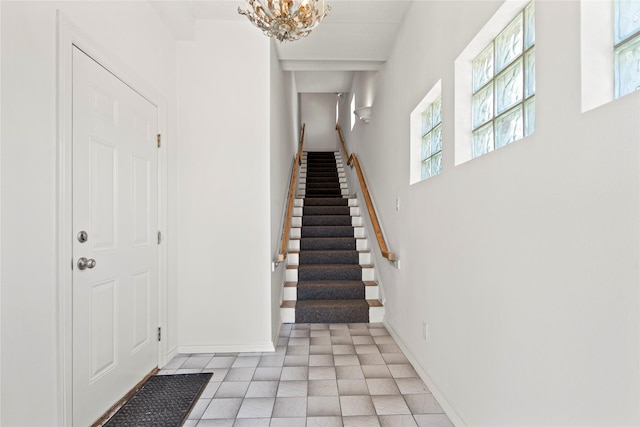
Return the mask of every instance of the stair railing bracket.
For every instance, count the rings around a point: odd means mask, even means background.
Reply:
[[[272,261],[274,271],[282,262],[286,261],[287,253],[280,253],[282,254],[278,254],[277,258]]]

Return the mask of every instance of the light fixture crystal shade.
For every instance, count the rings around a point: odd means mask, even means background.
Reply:
[[[247,0],[247,10],[238,9],[238,13],[246,16],[255,25],[262,30],[265,35],[276,38],[280,41],[294,41],[306,36],[317,26],[330,10],[330,6],[325,4],[324,0]]]

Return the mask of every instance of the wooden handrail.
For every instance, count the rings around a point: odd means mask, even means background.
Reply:
[[[339,124],[336,124],[336,129],[338,133],[344,155],[348,165],[351,166],[351,157],[350,157],[346,147],[344,139]]]
[[[347,164],[352,168],[355,166],[362,192],[372,224],[380,250],[384,258],[385,258],[394,263],[397,261],[396,255],[388,249],[373,205],[363,172],[358,159],[355,153],[349,154],[339,125],[335,125],[337,130],[344,155],[347,159]]]
[[[298,169],[302,162],[302,158],[304,142],[305,124],[303,124],[301,128],[300,140],[300,144],[298,152],[295,157],[289,191],[288,202],[280,252],[278,255],[276,263],[279,263],[285,260],[287,255],[287,249],[291,225],[291,220],[293,212],[295,196],[295,188],[297,181]]]
[[[302,157],[304,142],[305,130],[306,124],[301,125],[300,140],[300,145],[298,153],[299,154],[298,159],[298,164],[301,165],[302,161]]]

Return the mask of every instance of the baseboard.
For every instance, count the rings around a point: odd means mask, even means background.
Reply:
[[[383,324],[394,339],[405,355],[407,357],[419,376],[425,383],[433,395],[453,424],[457,427],[466,427],[467,425],[444,396],[426,372],[415,356],[411,352],[404,342],[395,331],[388,323],[385,318]]]
[[[173,358],[179,354],[178,347],[174,347],[173,349],[168,352],[165,365],[170,362]],[[158,368],[162,369],[164,366]]]
[[[275,352],[275,348],[273,342],[266,342],[268,343],[250,344],[213,345],[189,346],[178,346],[178,354],[191,354],[214,353],[242,353],[247,352],[251,353],[260,352]]]
[[[272,336],[272,344],[274,347],[274,352],[275,350],[276,345],[277,347],[278,340],[280,336],[280,333],[282,329],[282,320],[278,325],[277,330],[275,330],[275,332]],[[278,310],[280,310],[279,307]]]

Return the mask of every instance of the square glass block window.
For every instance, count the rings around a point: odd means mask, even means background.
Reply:
[[[614,51],[615,97],[618,98],[635,91],[640,90],[640,0],[616,0],[614,4],[614,44],[615,42]]]
[[[473,90],[471,114],[472,136],[472,154],[474,158],[511,143],[533,133],[535,124],[535,3],[530,1],[506,26],[496,37],[472,62],[472,86]]]
[[[442,119],[441,98],[437,97],[425,110],[422,114],[421,177],[421,179],[425,179],[440,173],[442,169]]]

